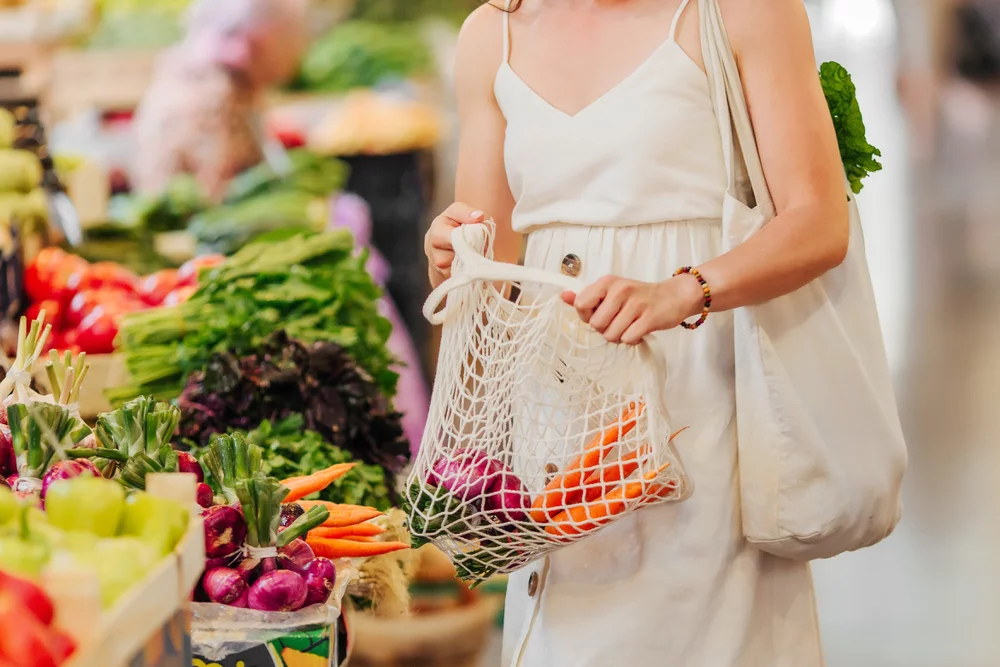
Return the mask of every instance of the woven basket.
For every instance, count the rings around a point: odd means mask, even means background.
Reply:
[[[484,596],[472,605],[429,615],[387,620],[377,619],[360,612],[349,612],[347,617],[348,631],[350,635],[350,652],[344,667],[478,667],[491,635],[494,620],[502,604],[502,599]]]

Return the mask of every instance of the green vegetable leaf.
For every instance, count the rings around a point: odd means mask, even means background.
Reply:
[[[881,151],[866,140],[866,131],[856,94],[856,88],[847,69],[835,62],[826,62],[820,66],[820,80],[835,127],[840,152],[847,178],[854,193],[859,194],[863,187],[862,180],[872,173],[882,169],[882,164],[876,159],[881,156]]]

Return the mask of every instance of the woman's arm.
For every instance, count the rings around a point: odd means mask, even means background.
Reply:
[[[712,311],[722,311],[755,304],[792,292],[840,264],[846,255],[849,239],[848,204],[841,160],[832,120],[820,85],[807,15],[802,0],[723,0],[723,13],[738,61],[762,163],[777,214],[763,229],[738,247],[699,267],[712,292]],[[680,322],[701,312],[704,297],[694,277],[685,274],[658,284],[645,284],[608,277],[574,296],[566,294],[566,300],[576,306],[581,315],[610,340],[635,343],[652,331],[675,328]]]
[[[431,283],[437,285],[448,275],[453,255],[450,238],[451,231],[460,224],[479,222],[485,217],[491,217],[496,222],[495,257],[498,261],[516,263],[519,259],[521,243],[520,235],[511,230],[511,215],[514,203],[507,181],[503,153],[506,122],[497,104],[493,90],[496,74],[502,60],[502,13],[488,4],[475,11],[466,21],[460,34],[456,55],[455,85],[460,128],[458,165],[456,179],[456,203],[433,221],[424,246],[431,264]]]

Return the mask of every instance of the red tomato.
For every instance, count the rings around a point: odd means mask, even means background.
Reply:
[[[92,354],[111,354],[114,350],[114,341],[118,332],[118,316],[104,310],[103,306],[98,306],[85,317],[77,329],[76,343],[82,351]]]
[[[99,262],[88,267],[84,270],[75,272],[69,280],[68,286],[75,292],[95,289],[108,288],[135,293],[138,282],[138,276],[128,269],[112,262]]]
[[[65,314],[64,322],[67,327],[77,327],[83,319],[98,306],[102,306],[106,311],[118,314],[138,310],[145,306],[133,293],[110,288],[83,290],[72,297]]]
[[[25,314],[29,322],[36,320],[43,310],[45,313],[44,323],[51,324],[54,330],[61,329],[63,322],[63,302],[55,299],[48,299],[32,303],[28,308]]]
[[[218,255],[207,255],[195,258],[182,265],[178,272],[177,276],[179,285],[193,285],[197,284],[199,274],[202,269],[213,268],[220,265],[225,261],[225,257]]]
[[[42,250],[31,264],[25,269],[25,289],[31,301],[35,302],[47,299],[62,299],[67,290],[70,277],[77,272],[84,269],[88,266],[87,262],[81,258],[67,253],[58,248],[50,247]]]
[[[170,292],[172,292],[178,285],[178,270],[172,269],[164,269],[141,279],[138,285],[138,294],[147,304],[155,306],[160,305]]]
[[[167,296],[162,303],[163,306],[171,306],[186,302],[198,289],[196,285],[189,285],[185,286],[180,286],[169,294]]]

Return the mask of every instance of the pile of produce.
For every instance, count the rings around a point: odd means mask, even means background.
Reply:
[[[427,73],[431,65],[430,52],[417,27],[410,23],[384,23],[352,19],[339,25],[315,42],[305,56],[293,86],[298,89],[319,92],[343,92],[351,89],[372,87],[388,80],[403,79]]]
[[[241,357],[228,353],[212,355],[203,370],[192,373],[177,403],[183,414],[180,437],[202,446],[215,434],[260,428],[249,437],[266,449],[268,466],[280,474],[299,474],[355,459],[370,464],[355,471],[337,487],[331,487],[327,500],[383,506],[388,499],[386,474],[398,474],[409,458],[409,445],[404,436],[399,415],[391,410],[382,390],[340,345],[331,342],[301,343],[280,332],[267,339],[251,354]]]
[[[204,510],[207,567],[195,600],[265,611],[295,611],[307,605],[326,603],[336,580],[334,559],[374,557],[409,548],[404,542],[378,540],[385,531],[369,522],[383,514],[377,509],[302,499],[321,490],[352,470],[353,464],[339,464],[313,474],[278,480],[265,474],[262,462],[262,450],[238,435],[217,437],[201,457],[218,503]]]
[[[327,198],[344,186],[347,178],[347,167],[339,161],[318,155],[305,149],[289,151],[290,170],[279,175],[266,163],[254,167],[238,175],[230,182],[223,201],[217,205],[211,202],[196,181],[186,174],[176,177],[164,192],[158,195],[121,195],[112,199],[111,210],[113,220],[120,225],[153,233],[187,230],[196,240],[198,254],[231,254],[259,236],[278,230],[288,233],[296,231],[321,231],[326,227],[328,216]]]
[[[13,114],[5,109],[0,108],[0,239],[4,248],[10,245],[10,226],[16,222],[24,233],[43,233],[48,219],[48,206],[46,194],[42,188],[43,168],[40,160],[33,151],[15,147],[15,141],[18,131],[18,123]]]
[[[69,568],[92,572],[99,582],[101,605],[108,609],[132,587],[143,580],[157,563],[172,551],[183,536],[188,523],[188,510],[178,503],[141,492],[127,493],[119,483],[99,477],[94,470],[84,470],[78,477],[55,480],[47,489],[43,505],[33,496],[20,499],[8,489],[0,489],[0,570],[33,579],[41,578],[48,567]]]
[[[284,330],[291,338],[306,343],[331,340],[343,346],[362,369],[368,372],[384,395],[393,394],[398,376],[390,367],[393,361],[386,347],[392,324],[378,313],[377,302],[382,293],[365,269],[366,257],[353,255],[353,238],[348,231],[313,234],[299,234],[286,238],[263,238],[246,246],[219,266],[201,275],[197,290],[185,303],[129,314],[122,321],[118,343],[134,384],[111,392],[113,402],[144,394],[169,399],[179,396],[190,373],[205,370],[213,353],[228,352],[240,357],[253,352],[273,333]]]
[[[207,256],[193,260],[179,269],[164,269],[143,278],[115,262],[90,263],[77,256],[52,247],[42,250],[26,269],[24,283],[31,304],[26,315],[36,320],[41,312],[45,312],[45,320],[54,329],[48,341],[50,349],[83,351],[94,354],[112,353],[121,320],[126,314],[158,306],[182,303],[194,292],[200,269],[220,263],[221,257]]]
[[[0,663],[6,667],[58,667],[66,663],[76,650],[75,642],[66,632],[55,626],[55,606],[46,592],[33,581],[0,571]]]

